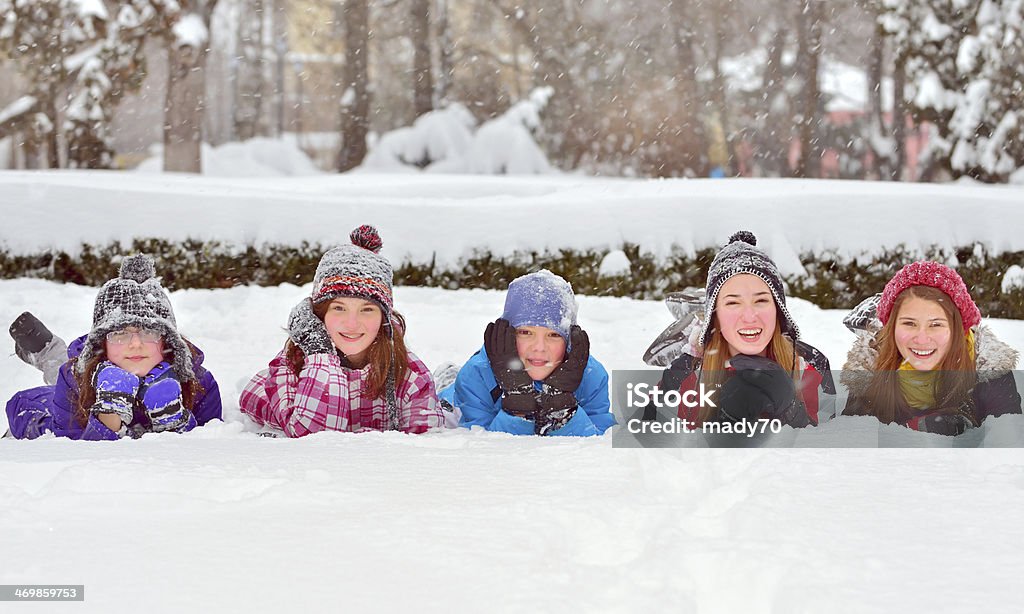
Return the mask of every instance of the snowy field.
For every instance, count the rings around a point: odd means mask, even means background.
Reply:
[[[325,433],[294,441],[257,438],[240,422],[236,399],[243,383],[280,349],[288,311],[310,286],[175,291],[171,296],[181,331],[203,348],[222,389],[226,421],[183,435],[157,435],[121,442],[0,441],[0,584],[85,584],[85,603],[4,604],[3,612],[245,611],[628,611],[667,609],[676,612],[1021,612],[1018,581],[1024,532],[1015,513],[1024,503],[1024,451],[1016,449],[950,449],[950,438],[904,432],[922,449],[613,449],[610,437],[556,440],[457,430],[422,435]],[[142,236],[217,238],[237,243],[299,240],[340,241],[362,221],[379,225],[388,257],[455,258],[484,245],[498,252],[530,247],[615,247],[625,239],[658,250],[714,246],[742,226],[757,231],[765,248],[787,263],[801,250],[832,246],[850,253],[897,243],[958,245],[980,239],[999,249],[1024,249],[1022,189],[786,181],[624,181],[559,176],[527,179],[364,175],[264,180],[68,173],[0,173],[0,242],[16,253]],[[479,347],[484,324],[500,315],[503,292],[398,287],[394,303],[409,319],[409,347],[431,367],[447,360],[460,363]],[[640,368],[642,352],[671,319],[662,302],[581,297],[580,322],[590,332],[594,354],[610,369]],[[0,325],[29,309],[66,339],[87,331],[96,289],[25,279],[0,281]],[[842,313],[793,300],[792,311],[807,341],[823,349],[838,369],[853,338],[841,324]],[[11,342],[0,339],[0,398],[41,382],[40,374],[14,357]],[[1024,321],[993,321],[998,336],[1024,351]],[[991,444],[1020,444],[1024,425],[1017,416],[993,420],[1008,436]],[[868,418],[840,418],[819,428],[820,433],[861,430]]]
[[[364,610],[631,611],[668,606],[680,612],[959,611],[1019,611],[1016,578],[1024,532],[1012,511],[1024,504],[1024,453],[1020,450],[671,450],[612,448],[611,437],[554,440],[459,430],[422,435],[329,433],[292,441],[263,439],[243,430],[236,404],[241,385],[281,347],[288,310],[310,287],[178,291],[171,295],[181,330],[206,350],[207,364],[221,382],[227,422],[179,435],[147,436],[140,441],[76,442],[56,439],[0,442],[0,539],[7,564],[0,568],[0,583],[85,583],[85,604],[47,604],[46,611],[128,612],[139,608],[169,612],[197,606],[203,611]],[[479,345],[484,324],[500,314],[503,292],[398,287],[395,305],[409,317],[409,346],[430,365],[466,359]],[[591,333],[594,354],[613,369],[642,367],[639,356],[671,317],[660,302],[581,297],[581,324]],[[0,281],[0,323],[30,308],[59,335],[71,337],[87,329],[96,289],[34,280]],[[823,311],[799,299],[791,307],[807,338],[840,363],[853,337],[841,326],[842,311]],[[7,352],[0,359],[0,397],[41,382],[38,373]],[[996,332],[1015,347],[1024,349],[1024,322],[994,321]],[[949,438],[915,433],[917,446],[949,446]],[[825,426],[834,434],[867,418],[842,418]],[[964,574],[981,576],[977,591],[964,590]],[[29,611],[19,603],[3,611]],[[1021,422],[1004,424],[1020,433]]]

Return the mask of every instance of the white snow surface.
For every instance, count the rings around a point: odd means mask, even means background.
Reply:
[[[1001,292],[1006,293],[1016,289],[1024,288],[1024,268],[1015,264],[1010,266],[1004,274],[1001,283]]]
[[[15,100],[6,107],[0,110],[0,123],[4,123],[16,116],[23,114],[34,106],[37,100],[34,96],[24,95]]]
[[[175,46],[180,47],[187,46],[195,48],[199,48],[209,40],[209,31],[201,16],[196,13],[186,13],[173,25],[172,30]]]
[[[1020,603],[1016,580],[1024,531],[1012,512],[1024,505],[1024,453],[1019,449],[780,450],[613,449],[610,438],[534,438],[459,429],[421,435],[324,433],[297,440],[265,439],[243,429],[236,400],[241,385],[280,349],[289,308],[311,289],[308,285],[173,292],[179,329],[206,350],[207,364],[220,380],[226,419],[184,435],[164,434],[117,442],[79,442],[56,439],[0,441],[0,532],[6,564],[0,567],[0,584],[74,583],[86,585],[85,603],[47,605],[51,612],[174,612],[190,609],[255,612],[363,610],[444,612],[482,610],[638,611],[665,606],[681,612],[1015,611]],[[504,292],[398,287],[395,304],[409,319],[409,347],[432,367],[447,359],[461,364],[480,345],[484,325],[501,313]],[[640,367],[642,350],[672,318],[661,302],[580,296],[580,323],[589,331],[594,353],[610,369]],[[59,335],[73,337],[88,328],[96,289],[35,280],[0,280],[0,323],[30,308]],[[853,336],[840,323],[843,314],[791,299],[790,308],[807,337],[839,363]],[[0,397],[42,382],[40,374],[6,352],[0,359]],[[1024,348],[1024,322],[992,321],[995,332],[1017,348]],[[876,429],[864,417],[839,419],[816,430],[826,434]],[[889,435],[911,437],[921,446],[950,446],[950,439],[890,427]],[[963,590],[963,570],[985,570],[977,590]],[[995,426],[1019,433],[1024,425],[1017,417],[1001,417]],[[6,602],[4,612],[39,611],[40,607]],[[924,573],[929,590],[917,590]]]
[[[300,177],[229,178],[173,174],[126,173],[115,175],[102,171],[0,172],[0,245],[14,254],[36,253],[51,248],[77,254],[84,240],[96,245],[138,237],[215,239],[241,248],[248,244],[319,242],[327,246],[348,242],[348,232],[363,223],[375,224],[383,241],[382,254],[398,266],[404,260],[452,267],[481,247],[500,257],[527,250],[618,249],[626,241],[659,258],[669,255],[674,245],[690,254],[701,248],[719,248],[736,230],[750,229],[784,274],[803,274],[800,253],[831,250],[850,258],[903,244],[920,252],[932,245],[948,250],[978,241],[991,251],[1024,250],[1023,190],[1018,186],[1003,186],[774,179],[629,180],[563,175],[526,177],[482,177],[421,174],[322,174]]]
[[[217,146],[212,146],[206,143],[201,144],[202,175],[216,177],[275,177],[315,175],[322,173],[301,149],[294,138],[278,139],[256,137],[243,142],[230,142]],[[163,173],[162,145],[156,144],[150,148],[151,156],[142,162],[135,170],[144,173]]]
[[[453,104],[446,108],[427,113],[416,119],[412,126],[399,128],[386,133],[370,143],[370,151],[359,168],[360,172],[415,172],[421,169],[431,173],[513,175],[547,174],[556,172],[534,139],[533,132],[539,128],[541,112],[554,91],[549,86],[533,90],[528,98],[513,105],[503,114],[484,123],[474,130],[476,122],[471,113],[461,104]]]
[[[600,264],[599,269],[599,275],[603,277],[629,275],[631,268],[631,262],[623,250],[612,250],[605,255]]]

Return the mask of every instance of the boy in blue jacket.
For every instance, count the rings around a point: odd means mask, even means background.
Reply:
[[[543,270],[516,279],[509,285],[502,317],[486,327],[483,348],[473,355],[460,370],[454,384],[439,393],[442,403],[459,408],[461,412],[460,425],[466,427],[477,425],[492,431],[555,436],[584,436],[601,434],[616,422],[610,409],[607,371],[589,352],[589,340],[586,332],[576,324],[577,305],[570,283],[549,271]]]

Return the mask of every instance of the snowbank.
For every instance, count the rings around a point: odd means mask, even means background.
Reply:
[[[294,139],[281,140],[261,137],[257,137],[244,142],[233,142],[214,147],[202,143],[202,161],[203,175],[218,177],[276,177],[316,175],[322,173],[298,147]],[[151,157],[142,162],[135,170],[144,173],[163,173],[162,146],[156,145],[151,148]]]
[[[526,100],[518,102],[501,115],[474,129],[476,122],[471,113],[461,104],[453,104],[446,108],[427,113],[416,119],[412,126],[400,128],[383,135],[373,144],[359,171],[411,172],[419,169],[435,173],[459,173],[503,175],[549,174],[555,171],[534,139],[534,134],[540,127],[540,114],[554,91],[549,86],[536,89]]]
[[[643,252],[664,258],[675,246],[689,253],[721,245],[736,229],[750,229],[786,275],[803,273],[799,254],[835,249],[840,256],[850,258],[903,244],[916,251],[935,245],[947,250],[979,242],[993,252],[1024,249],[1023,190],[1017,186],[951,185],[780,179],[685,180],[626,180],[574,176],[488,177],[433,175],[324,174],[282,178],[268,172],[262,177],[239,179],[167,174],[50,171],[26,172],[0,171],[0,245],[16,255],[54,248],[77,254],[83,241],[98,245],[138,237],[215,239],[240,246],[270,242],[298,245],[305,241],[329,244],[345,241],[349,231],[363,222],[377,224],[384,242],[383,253],[394,261],[430,262],[435,256],[439,266],[451,268],[477,248],[486,248],[500,258],[518,250],[617,249],[625,242],[638,244]]]

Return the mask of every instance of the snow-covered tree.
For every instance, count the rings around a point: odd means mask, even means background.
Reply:
[[[1024,16],[1024,3],[1020,0],[884,0],[885,10],[878,19],[905,58],[907,77],[912,90],[911,102],[915,121],[930,121],[934,128],[927,159],[930,170],[944,169],[956,176],[966,175],[985,181],[1005,181],[1014,169],[1024,165],[1024,148],[1022,144],[1021,107],[1024,96],[1021,73],[1023,58],[1021,33]]]
[[[46,137],[49,167],[62,165],[59,142],[66,142],[66,164],[71,167],[108,168],[112,161],[110,123],[117,105],[124,93],[138,88],[145,73],[144,42],[151,35],[162,35],[171,40],[172,54],[189,55],[186,50],[199,47],[204,55],[207,37],[200,17],[198,23],[192,18],[211,8],[215,2],[188,2],[176,0],[132,0],[117,2],[98,0],[0,0],[0,48],[19,64],[32,88],[29,96],[35,100],[28,133]],[[173,134],[190,130],[193,123],[186,119],[202,109],[188,97],[170,98],[171,90],[180,92],[180,88],[170,88],[165,124]],[[175,170],[198,170],[198,148],[193,163],[176,165]],[[194,63],[190,63],[184,78],[202,82],[202,74],[195,75]],[[172,70],[172,84],[182,72],[180,62],[177,71]],[[173,156],[176,149],[165,148],[166,155]],[[30,143],[30,150],[39,144]]]
[[[974,29],[962,39],[956,58],[956,68],[966,81],[949,122],[950,164],[954,172],[987,181],[1006,181],[1011,173],[1024,165],[1024,40],[1024,2],[1017,0],[999,2],[986,0],[980,6],[974,20]]]
[[[60,166],[57,132],[58,108],[66,94],[71,78],[67,62],[74,55],[96,40],[92,17],[80,21],[79,3],[73,0],[41,0],[34,2],[11,0],[0,0],[0,50],[17,63],[31,86],[31,106],[24,97],[14,102],[19,106],[22,125],[33,124],[33,129],[29,131],[30,149],[46,148],[48,166],[55,168]],[[10,107],[4,115],[10,116],[8,122],[14,122],[14,109]]]

